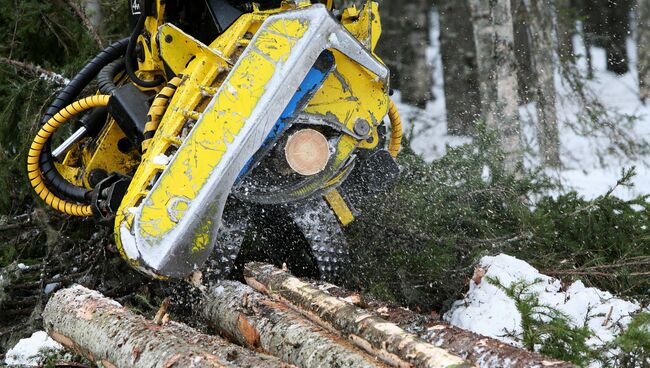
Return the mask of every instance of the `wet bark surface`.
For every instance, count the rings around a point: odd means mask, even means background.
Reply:
[[[43,313],[44,326],[50,336],[67,348],[80,354],[92,361],[108,367],[235,367],[288,367],[275,358],[261,355],[232,344],[219,337],[206,335],[179,323],[171,322],[161,326],[129,311],[116,302],[103,296],[99,293],[80,286],[76,286],[57,292],[49,301]]]
[[[397,326],[372,313],[330,295],[272,266],[259,263],[248,263],[245,268],[244,275],[247,283],[257,290],[282,299],[304,311],[308,317],[320,324],[347,336],[352,342],[394,364],[408,363],[416,367],[469,367],[473,365],[441,348],[436,347],[405,331]]]
[[[479,366],[506,367],[520,368],[531,367],[575,367],[572,364],[557,360],[547,358],[541,355],[523,350],[491,338],[479,335],[450,325],[441,320],[437,314],[424,315],[401,307],[378,301],[338,287],[334,285],[320,282],[316,283],[302,283],[287,273],[269,266],[262,267],[258,264],[250,264],[247,268],[247,274],[252,283],[259,282],[259,287],[264,288],[270,293],[278,295],[290,301],[302,300],[296,304],[304,307],[310,305],[314,308],[333,308],[331,302],[325,306],[319,304],[303,295],[320,295],[320,300],[325,300],[324,294],[341,302],[361,308],[369,313],[376,314],[387,321],[397,325],[406,331],[416,335],[423,340],[457,355]]]

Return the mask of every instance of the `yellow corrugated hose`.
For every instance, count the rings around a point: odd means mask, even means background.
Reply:
[[[83,205],[67,201],[58,197],[48,189],[45,184],[39,164],[39,158],[45,145],[58,128],[72,117],[80,113],[95,107],[107,106],[110,96],[106,95],[95,95],[77,101],[67,106],[61,110],[51,118],[41,128],[34,139],[30,147],[27,163],[27,170],[29,179],[32,186],[41,199],[48,205],[60,212],[74,216],[87,217],[92,216],[92,210],[90,205]]]
[[[402,125],[401,118],[398,111],[396,106],[392,99],[389,99],[389,111],[388,113],[391,124],[391,134],[388,149],[389,152],[394,159],[398,154],[401,147],[403,134],[402,129]]]
[[[157,129],[171,99],[182,80],[181,77],[174,77],[156,96],[151,106],[147,116],[147,121],[144,130],[144,139],[141,146],[143,152],[146,152]]]

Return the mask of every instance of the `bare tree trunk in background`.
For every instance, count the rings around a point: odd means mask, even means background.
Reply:
[[[499,145],[504,155],[504,169],[510,173],[516,173],[522,161],[523,153],[520,136],[520,126],[518,110],[518,85],[514,47],[513,25],[510,0],[470,0],[471,13],[477,52],[480,87],[482,101],[481,110],[487,126],[497,132],[499,136]]]
[[[627,56],[626,43],[626,39],[630,29],[629,24],[630,20],[629,15],[631,8],[631,0],[580,0],[578,8],[584,21],[586,47],[596,46],[602,47],[606,50],[607,66],[607,70],[619,74],[624,74],[629,70]]]
[[[467,0],[439,0],[438,7],[440,18],[440,42],[443,71],[448,134],[469,135],[474,134],[474,122],[480,115],[480,97],[478,83],[476,52],[472,25],[467,16],[470,12]]]
[[[607,5],[606,45],[607,59],[607,70],[608,70],[620,75],[627,73],[629,69],[627,54],[627,50],[626,39],[629,33],[631,3],[630,0],[608,0]]]
[[[553,31],[554,27],[553,20],[555,16],[555,5],[553,0],[524,0],[529,14],[528,23],[532,46],[531,60],[533,73],[536,78],[536,87],[537,133],[543,165],[547,167],[559,167],[561,163],[559,151],[559,136],[557,120],[556,102],[554,56],[555,45]]]
[[[520,101],[527,103],[535,98],[535,92],[536,80],[533,72],[531,50],[531,41],[529,36],[528,23],[528,13],[523,0],[511,0],[511,4],[512,10],[515,52],[517,64],[518,90]]]
[[[639,82],[639,96],[642,101],[647,101],[650,97],[650,0],[637,0],[637,30],[638,34],[637,47],[637,66]]]
[[[86,14],[91,24],[97,31],[101,33],[103,28],[103,15],[101,7],[101,0],[83,0],[83,7]]]
[[[400,90],[404,101],[423,108],[427,102],[433,98],[431,91],[433,80],[431,68],[426,56],[426,51],[429,44],[429,31],[431,4],[430,0],[414,0],[406,2],[395,0],[381,1],[380,9],[383,29],[382,40],[378,46],[378,53],[391,68],[392,76],[392,87]]]
[[[575,0],[556,0],[556,11],[557,23],[556,28],[558,44],[558,54],[560,62],[568,61],[573,62],[574,58],[573,37],[576,33],[576,19],[577,17]]]

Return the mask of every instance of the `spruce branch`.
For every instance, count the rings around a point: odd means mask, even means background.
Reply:
[[[20,70],[24,73],[38,77],[40,79],[48,81],[60,85],[66,85],[69,81],[67,78],[60,74],[43,68],[37,65],[27,62],[20,61],[0,56],[0,63],[13,67]]]

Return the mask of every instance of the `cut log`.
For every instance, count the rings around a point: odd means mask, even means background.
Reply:
[[[44,326],[51,337],[66,347],[105,367],[165,367],[288,367],[276,358],[255,353],[227,342],[219,337],[205,335],[183,324],[171,322],[161,326],[132,313],[116,302],[103,296],[99,293],[80,286],[76,286],[57,292],[48,302],[43,313]]]
[[[481,366],[518,368],[541,367],[567,368],[576,367],[570,363],[548,358],[536,353],[515,347],[502,342],[496,339],[484,336],[447,324],[436,315],[425,315],[400,307],[381,302],[368,297],[360,297],[357,293],[349,291],[334,285],[319,282],[312,285],[322,291],[344,300],[353,300],[354,304],[380,315],[387,320],[396,324],[402,328],[417,335],[424,340],[451,352]]]
[[[353,343],[374,355],[385,359],[387,363],[392,363],[391,357],[396,357],[416,367],[472,367],[473,365],[445,350],[435,346],[405,331],[396,325],[385,320],[371,313],[330,295],[294,277],[288,273],[272,266],[260,263],[250,263],[245,266],[244,275],[247,283],[257,290],[293,305],[311,320],[332,331],[336,331],[347,338]]]
[[[378,360],[358,350],[345,341],[329,333],[283,305],[238,282],[223,281],[207,292],[199,306],[200,313],[207,323],[239,344],[274,355],[286,362],[302,367],[384,367]]]

